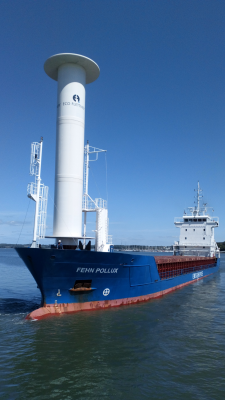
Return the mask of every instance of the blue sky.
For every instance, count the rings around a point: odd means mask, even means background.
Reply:
[[[225,75],[224,71],[225,51],[225,2],[216,0],[158,1],[129,0],[113,1],[104,0],[98,1],[0,1],[1,74],[0,119],[0,166],[1,197],[0,202],[0,242],[15,243],[29,243],[32,239],[34,205],[31,201],[23,229],[20,234],[29,201],[26,195],[27,184],[33,179],[29,175],[30,143],[44,137],[42,179],[49,188],[47,235],[52,233],[53,212],[57,84],[46,75],[43,69],[44,61],[53,54],[67,52],[82,54],[96,61],[100,68],[100,78],[86,87],[86,117],[85,140],[89,139],[91,145],[107,150],[107,181],[109,208],[110,230],[115,244],[168,245],[177,239],[179,231],[174,227],[174,217],[182,216],[184,208],[193,205],[195,188],[199,179],[206,200],[215,210],[214,215],[220,217],[220,227],[215,231],[217,241],[225,241],[225,217],[224,213],[225,193],[224,164],[225,140]],[[102,154],[97,162],[91,164],[90,181],[90,196],[107,198],[106,187],[105,158]],[[88,230],[90,235],[94,227],[93,216],[89,219]]]

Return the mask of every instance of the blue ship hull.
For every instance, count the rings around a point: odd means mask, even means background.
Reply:
[[[106,253],[87,251],[25,248],[18,248],[17,251],[33,276],[42,294],[42,307],[32,312],[28,317],[35,319],[40,319],[48,315],[110,307],[117,306],[144,301],[161,296],[174,290],[218,271],[219,265],[219,258],[214,264],[198,266],[199,267],[179,271],[179,275],[164,279],[160,279],[160,277],[154,256],[118,253]],[[86,282],[88,287],[79,287],[75,290],[76,285],[79,286],[79,282]]]

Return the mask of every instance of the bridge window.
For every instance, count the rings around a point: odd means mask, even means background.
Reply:
[[[205,237],[203,237],[203,240],[205,240]]]
[[[187,231],[187,229],[184,230]]]
[[[192,230],[195,231],[195,229]]]
[[[188,237],[185,237],[185,241],[187,238]]]

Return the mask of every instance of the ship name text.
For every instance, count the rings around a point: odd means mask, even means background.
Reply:
[[[200,272],[192,274],[192,279],[197,279],[201,277],[203,277],[203,271]]]
[[[117,273],[117,272],[119,268],[77,268],[76,272],[85,273],[102,273],[100,274],[105,273]]]

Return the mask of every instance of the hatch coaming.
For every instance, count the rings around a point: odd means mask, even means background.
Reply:
[[[157,267],[159,274],[161,280],[166,279],[172,278],[177,276],[205,270],[217,266],[217,261],[216,257],[205,257],[175,256],[171,256],[165,257],[155,257]]]

